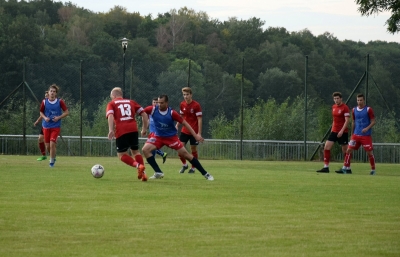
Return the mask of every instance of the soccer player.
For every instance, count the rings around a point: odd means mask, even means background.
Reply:
[[[323,173],[329,173],[330,151],[336,141],[341,145],[343,154],[345,154],[347,149],[348,141],[348,125],[350,118],[350,112],[348,106],[342,102],[342,94],[339,92],[334,92],[332,95],[335,104],[332,107],[332,114],[333,120],[331,132],[325,144],[324,151],[324,167],[316,172]],[[351,171],[349,168],[349,174]]]
[[[184,100],[180,104],[180,114],[183,118],[197,134],[201,136],[202,132],[202,109],[200,104],[196,101],[192,99],[193,94],[190,87],[182,87],[182,92]],[[189,129],[184,126],[183,125],[179,139],[185,146],[189,140],[190,142],[191,149],[191,153],[197,160],[198,158],[197,146],[199,143],[196,139],[191,133]],[[182,163],[182,167],[179,172],[183,174],[188,167],[185,157],[179,155],[180,159]],[[192,165],[192,166],[188,173],[194,173],[196,168]],[[176,123],[176,128],[178,131],[180,123]]]
[[[137,168],[138,178],[143,181],[147,181],[147,176],[145,172],[145,168],[143,159],[139,151],[139,143],[138,128],[135,116],[137,115],[142,117],[142,126],[141,135],[145,137],[148,125],[148,115],[144,112],[142,107],[136,102],[132,100],[123,98],[122,88],[116,87],[111,90],[110,96],[111,100],[107,105],[106,110],[106,117],[108,120],[109,131],[108,136],[109,141],[116,137],[116,148],[119,159],[127,165]],[[133,159],[128,153],[128,149],[130,149]]]
[[[40,115],[43,120],[42,122],[44,138],[45,145],[48,150],[50,154],[50,161],[49,166],[54,168],[55,162],[56,150],[57,140],[61,130],[61,119],[69,115],[68,109],[64,101],[57,97],[58,92],[59,88],[56,84],[52,84],[48,90],[48,98],[46,98],[42,101],[40,109]]]
[[[160,179],[164,177],[164,173],[160,169],[152,154],[152,150],[159,149],[165,145],[172,149],[176,150],[178,154],[190,162],[193,166],[197,168],[202,175],[208,180],[214,180],[213,176],[210,174],[203,168],[198,159],[188,152],[183,144],[179,139],[177,135],[177,130],[175,126],[175,121],[181,123],[191,134],[197,142],[203,142],[204,140],[201,135],[197,134],[185,120],[175,111],[168,106],[168,95],[160,95],[158,98],[158,105],[154,106],[147,106],[144,110],[148,115],[152,116],[155,127],[155,134],[150,138],[148,138],[142,150],[149,164],[151,165],[155,172],[151,179]]]
[[[38,145],[39,149],[42,154],[42,156],[38,158],[37,157],[37,161],[41,161],[47,159],[46,152],[45,144],[44,141],[43,128],[41,125],[41,127],[38,138]],[[36,121],[35,121],[33,125],[36,127],[39,122],[42,121],[42,117],[40,115]],[[48,91],[45,91],[45,98],[48,98]]]
[[[341,170],[335,172],[342,174],[351,174],[350,166],[350,162],[352,155],[353,150],[358,150],[361,145],[362,145],[368,156],[371,167],[370,175],[376,175],[375,166],[375,159],[373,154],[372,131],[372,127],[376,124],[375,117],[373,109],[365,104],[365,98],[363,94],[357,94],[357,107],[352,109],[352,117],[353,121],[352,126],[352,134],[347,151],[346,152],[344,160],[344,165]]]
[[[149,138],[150,138],[154,135],[155,129],[154,121],[153,120],[152,116],[149,116],[149,129],[150,133],[148,137]],[[152,152],[152,153],[154,157],[156,153],[162,157],[163,159],[163,163],[165,163],[167,157],[167,153],[162,151],[161,149],[157,149]],[[152,105],[155,106],[157,105],[158,97],[154,97],[152,101]]]

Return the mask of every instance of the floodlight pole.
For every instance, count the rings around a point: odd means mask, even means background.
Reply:
[[[121,41],[123,50],[123,75],[122,84],[123,82],[122,89],[124,94],[126,94],[125,89],[126,89],[125,82],[125,53],[128,45],[128,41],[130,41],[126,38],[123,38],[119,41]]]
[[[369,78],[369,54],[367,54],[366,57],[366,81],[365,96],[365,104],[367,105],[368,96]]]
[[[304,81],[305,85],[304,94],[305,99],[304,104],[305,104],[304,109],[304,160],[307,160],[307,121],[307,83],[308,65],[308,57],[306,54],[305,59],[305,76]]]

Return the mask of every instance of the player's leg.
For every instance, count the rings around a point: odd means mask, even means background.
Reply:
[[[50,129],[46,128],[43,128],[43,133],[44,141],[46,149],[50,155]]]
[[[336,141],[337,139],[337,134],[333,132],[332,131],[327,141],[325,142],[324,151],[323,156],[324,154],[324,167],[321,169],[316,171],[319,173],[329,173],[329,172],[330,152],[332,147]]]
[[[370,175],[376,175],[375,166],[375,160],[373,152],[373,148],[372,137],[370,136],[365,136],[361,137],[363,147],[366,152],[368,156],[371,168]]]
[[[349,156],[346,156],[348,147],[348,133],[343,133],[343,134],[339,139],[338,137],[338,142],[341,146],[342,152],[344,155],[344,159],[346,163],[346,168],[345,166],[346,172],[346,174],[352,174],[350,162],[351,161],[351,157],[352,151],[350,151]],[[345,167],[341,167],[343,168],[334,172],[338,173],[342,173],[342,171],[341,170]]]
[[[152,152],[158,148],[158,147],[162,148],[162,143],[160,138],[158,137],[153,136],[153,138],[149,138],[143,147],[142,150],[148,164],[152,167],[155,172],[153,176],[150,177],[150,179],[160,179],[164,177],[164,175],[162,171],[159,167]]]
[[[130,133],[128,133],[116,138],[116,143],[117,155],[120,160],[124,163],[128,165],[137,169],[138,177],[138,179],[142,179],[142,181],[146,181],[147,180],[147,176],[143,176],[145,167],[142,165],[129,155],[128,151],[132,145],[136,144],[135,143],[134,138],[134,134]]]
[[[127,140],[129,143],[129,147],[131,151],[132,155],[136,162],[140,163],[139,164],[144,166],[144,163],[143,158],[139,151],[139,137],[138,132],[127,133]]]
[[[190,136],[190,141],[191,153],[197,160],[198,158],[198,154],[197,147],[199,143],[196,140],[191,134]],[[195,168],[192,164],[192,166],[188,173],[193,173],[195,172]]]
[[[138,179],[140,179],[143,181],[147,181],[147,176],[145,172],[145,167],[144,163],[143,158],[138,149],[139,149],[139,143],[138,132],[131,132],[133,133],[128,133],[130,149],[132,155],[134,160],[140,165],[137,166],[138,170]]]
[[[49,165],[50,167],[54,167],[55,163],[56,150],[57,144],[57,140],[60,133],[60,128],[50,128],[49,130],[48,128],[50,135],[50,142],[49,146],[50,150],[50,158]]]
[[[185,147],[181,147],[181,148],[177,150],[178,154],[181,156],[182,156],[191,163],[194,167],[198,169],[201,174],[208,180],[214,180],[213,176],[206,171],[198,160],[198,159],[188,152]]]
[[[188,166],[185,158],[184,157],[179,155],[179,152],[178,155],[182,163],[182,167],[179,171],[179,173],[184,173],[188,168]],[[185,146],[189,140],[190,140],[189,135],[185,134],[186,133],[181,133],[179,139],[183,144]]]
[[[165,162],[168,154],[160,149],[157,149],[155,152],[163,158],[163,165]]]
[[[368,156],[371,167],[370,175],[376,175],[375,166],[375,160],[374,156],[373,151],[366,151],[366,152]]]
[[[353,135],[352,135],[351,139],[349,142],[346,153],[344,157],[344,161],[342,169],[338,171],[336,171],[336,173],[343,174],[352,174],[350,167],[351,160],[352,156],[352,152],[355,150],[358,150],[361,144],[360,143],[357,136]]]
[[[41,129],[38,137],[38,146],[42,155],[41,157],[37,158],[37,161],[41,161],[47,159],[46,154],[46,147],[44,142],[44,138],[43,129]]]

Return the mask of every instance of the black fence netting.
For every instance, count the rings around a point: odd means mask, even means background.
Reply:
[[[189,73],[189,65],[181,69],[167,70],[160,63],[147,61],[142,63],[127,62],[126,66],[94,61],[75,61],[77,62],[25,63],[23,69],[7,76],[3,76],[5,88],[0,94],[2,113],[0,117],[7,121],[11,115],[19,118],[14,124],[2,124],[2,134],[23,134],[25,129],[26,134],[35,134],[38,129],[31,126],[39,116],[40,101],[44,99],[44,93],[53,83],[61,87],[57,97],[64,99],[70,112],[69,117],[63,120],[62,135],[79,136],[81,122],[84,136],[105,136],[107,132],[107,126],[105,116],[106,103],[110,100],[109,95],[112,88],[119,87],[123,88],[125,98],[131,98],[144,107],[151,104],[152,98],[164,94],[169,95],[169,105],[176,110],[179,110],[179,104],[183,99],[181,89],[189,85],[193,91],[193,99],[201,104],[203,111],[203,135],[208,137],[209,127],[209,121],[219,113],[224,113],[228,117],[236,117],[240,109],[240,80],[233,75],[222,73],[214,75],[212,70],[199,72],[194,69]],[[24,130],[22,112],[26,114],[26,127]]]

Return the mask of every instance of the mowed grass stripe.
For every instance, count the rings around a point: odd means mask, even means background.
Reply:
[[[201,160],[204,167],[215,177],[215,181],[206,181],[197,170],[195,174],[178,174],[181,164],[179,160],[170,158],[163,165],[161,158],[157,159],[165,175],[164,179],[145,182],[138,181],[136,170],[125,165],[116,158],[57,156],[56,168],[48,168],[48,161],[38,162],[34,156],[0,156],[0,256],[400,256],[400,204],[399,195],[400,165],[377,163],[377,176],[369,176],[369,163],[352,163],[353,175],[337,175],[332,170],[341,167],[341,163],[332,163],[330,174],[318,174],[314,171],[321,167],[321,162],[219,161]],[[90,173],[90,167],[97,163],[104,165],[106,172],[102,179],[94,179]],[[151,167],[146,165],[149,177],[153,173]]]

